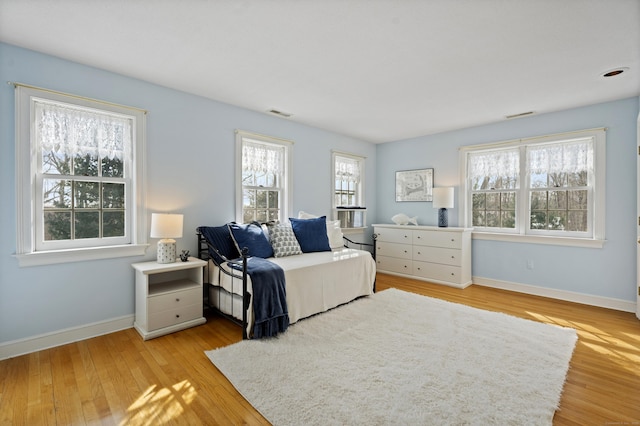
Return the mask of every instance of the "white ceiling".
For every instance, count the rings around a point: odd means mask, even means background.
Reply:
[[[261,112],[274,109],[293,114],[291,120],[378,143],[501,121],[508,115],[531,111],[542,113],[640,95],[640,0],[100,0],[0,0],[0,41],[49,54]],[[619,67],[631,68],[618,77],[603,79],[602,72]]]

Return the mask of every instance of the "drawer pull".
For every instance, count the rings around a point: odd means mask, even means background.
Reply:
[[[456,240],[452,238],[451,241],[454,242]]]
[[[180,298],[176,298],[176,302],[180,302]]]
[[[178,314],[176,314],[176,318],[180,318],[180,315]]]
[[[407,250],[404,250],[404,253],[407,253]]]
[[[452,255],[451,258],[454,259],[455,259],[455,256]]]
[[[451,275],[454,276],[455,276],[455,273],[452,272]]]

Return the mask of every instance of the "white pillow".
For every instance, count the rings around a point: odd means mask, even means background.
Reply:
[[[329,244],[332,249],[340,248],[344,246],[343,237],[343,233],[342,233],[339,220],[333,220],[327,219],[326,221],[327,235],[329,240]],[[309,219],[321,217],[303,211],[299,211],[298,218],[301,219]]]

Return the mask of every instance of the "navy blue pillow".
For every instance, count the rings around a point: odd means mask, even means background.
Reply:
[[[300,219],[290,218],[291,225],[303,253],[327,251],[331,251],[327,234],[326,223],[326,216],[322,216],[322,217],[310,219]]]
[[[267,238],[261,226],[258,222],[252,222],[248,224],[240,224],[232,223],[228,224],[229,229],[233,239],[239,252],[244,248],[248,248],[248,255],[263,258],[273,257],[274,253],[272,247]]]
[[[197,229],[199,231],[211,246],[212,246],[228,259],[234,259],[239,257],[239,253],[233,240],[228,226],[226,224],[221,226],[216,227],[202,226]],[[213,250],[209,246],[209,251],[211,258],[219,265],[225,261]]]

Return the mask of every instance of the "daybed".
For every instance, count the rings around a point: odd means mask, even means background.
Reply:
[[[199,257],[208,261],[205,282],[209,284],[208,305],[243,326],[243,338],[255,338],[254,294],[252,281],[247,265],[255,257],[264,258],[283,269],[289,323],[293,324],[299,320],[373,293],[375,282],[375,263],[372,252],[361,249],[365,246],[376,247],[372,244],[356,243],[342,236],[338,223],[320,217],[305,220],[291,219],[291,224],[275,224],[261,225],[255,222],[247,225],[239,225],[231,223],[216,227],[201,226],[197,230],[199,241]],[[347,245],[358,245],[357,249]]]

